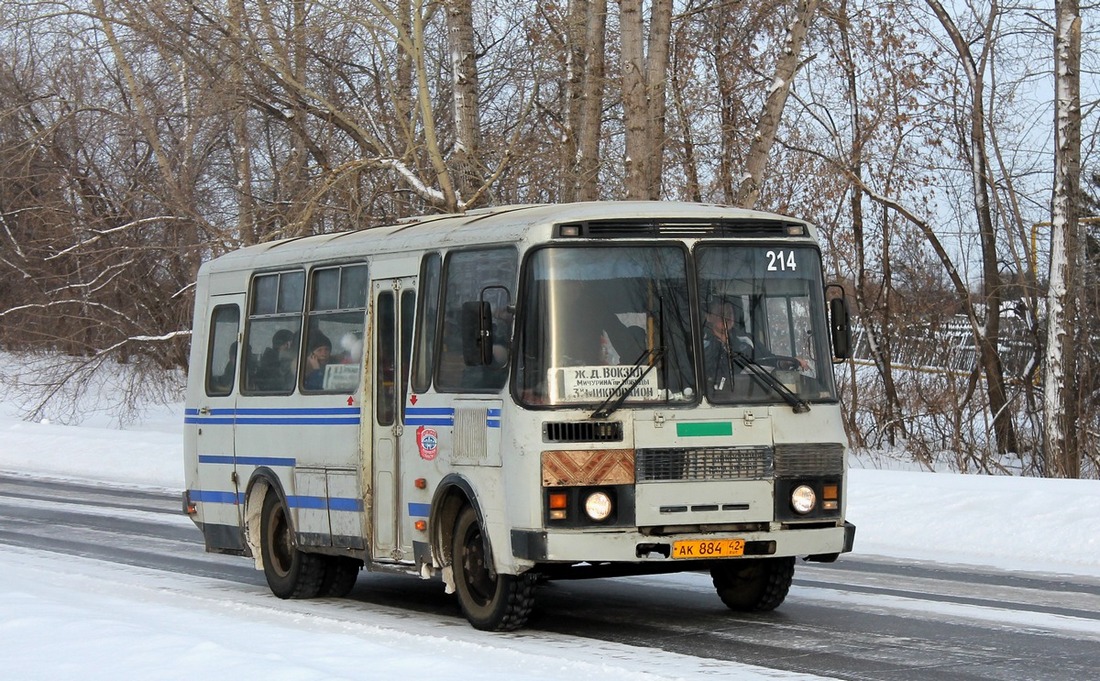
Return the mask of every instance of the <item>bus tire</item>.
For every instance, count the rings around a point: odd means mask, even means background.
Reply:
[[[732,610],[742,612],[761,612],[773,610],[785,600],[792,582],[794,571],[794,557],[783,557],[721,561],[712,564],[710,570],[714,586],[723,603]]]
[[[361,561],[353,558],[338,556],[328,556],[324,557],[325,565],[324,575],[319,592],[319,596],[341,598],[347,596],[353,588],[357,580],[359,571],[362,565]]]
[[[264,500],[261,519],[261,545],[263,568],[267,582],[273,594],[282,599],[299,599],[312,598],[319,593],[325,573],[325,562],[322,556],[303,552],[297,549],[292,525],[289,520],[287,509],[279,495],[269,491]]]
[[[521,575],[494,574],[491,568],[491,558],[487,548],[487,540],[479,523],[476,511],[467,505],[460,513],[456,522],[452,543],[453,573],[459,605],[465,617],[477,629],[487,631],[512,631],[524,625],[534,604],[535,575],[529,573]]]

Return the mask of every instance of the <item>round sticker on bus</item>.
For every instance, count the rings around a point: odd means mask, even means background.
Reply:
[[[438,452],[438,435],[436,429],[423,426],[419,426],[416,432],[419,454],[422,459],[430,461],[435,459]]]

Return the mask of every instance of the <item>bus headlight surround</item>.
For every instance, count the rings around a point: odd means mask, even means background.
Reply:
[[[811,486],[803,484],[796,487],[791,493],[791,506],[794,511],[801,515],[805,515],[814,510],[817,502],[816,494]]]
[[[613,504],[610,496],[605,491],[596,491],[591,493],[585,498],[584,507],[586,513],[590,519],[597,522],[601,522],[607,519],[612,514],[613,508]]]

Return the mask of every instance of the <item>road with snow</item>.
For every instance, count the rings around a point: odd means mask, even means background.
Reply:
[[[699,668],[706,669],[707,660],[745,663],[792,673],[861,680],[928,679],[1092,679],[1100,665],[1100,579],[1086,576],[1054,576],[1015,573],[868,558],[855,554],[828,566],[800,564],[788,601],[774,613],[742,617],[724,609],[704,574],[549,583],[538,591],[537,609],[525,631],[501,636],[564,635],[667,651],[698,659]],[[87,562],[135,566],[214,591],[218,600],[240,598],[242,608],[267,586],[248,558],[204,554],[199,533],[181,512],[178,495],[0,475],[0,543],[40,552],[92,559],[67,562],[76,575]],[[287,602],[270,597],[267,605],[293,618],[312,612],[351,625],[372,618],[397,616],[422,634],[444,629],[451,635],[466,624],[438,582],[364,572],[349,599]],[[1021,551],[1027,551],[1027,536],[1021,536]]]

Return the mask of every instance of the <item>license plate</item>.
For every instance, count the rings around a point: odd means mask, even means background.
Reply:
[[[677,541],[673,543],[672,558],[677,559],[688,559],[738,557],[744,555],[745,541],[741,539],[722,539],[720,540],[693,540]]]

